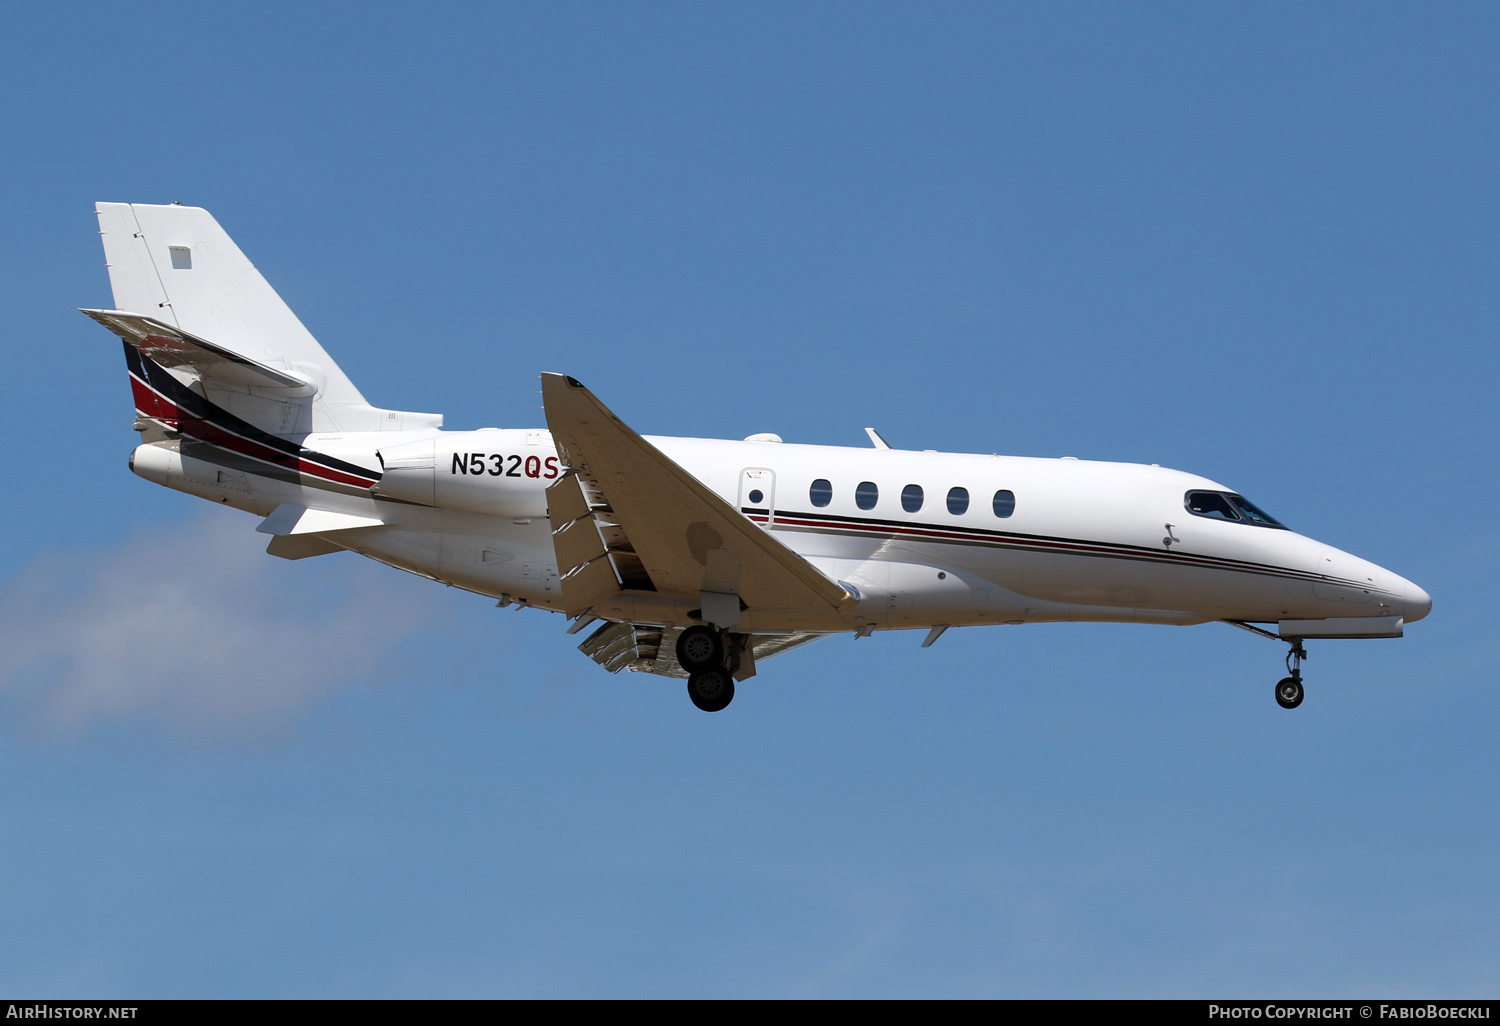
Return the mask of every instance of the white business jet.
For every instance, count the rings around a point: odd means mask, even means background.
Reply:
[[[578,648],[605,668],[686,678],[690,698],[703,711],[722,710],[763,659],[830,634],[923,629],[928,647],[949,627],[1067,621],[1192,625],[1218,620],[1290,645],[1275,700],[1288,709],[1301,703],[1304,639],[1393,638],[1431,610],[1427,593],[1389,570],[1293,532],[1230,487],[1158,466],[895,450],[870,428],[871,449],[783,443],[774,433],[734,441],[638,435],[575,378],[542,374],[546,427],[443,432],[441,416],[372,407],[206,210],[184,206],[100,203],[97,211],[116,309],[83,311],[123,339],[141,438],[130,467],[147,480],[257,515],[274,556],[297,559],[346,550],[491,599],[566,614],[570,634],[595,627]]]

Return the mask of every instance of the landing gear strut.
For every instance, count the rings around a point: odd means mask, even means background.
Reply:
[[[1283,709],[1294,709],[1300,705],[1304,697],[1304,690],[1301,677],[1301,662],[1307,655],[1300,638],[1290,639],[1291,647],[1286,657],[1286,664],[1289,675],[1277,683],[1275,693],[1276,701]]]
[[[1283,638],[1277,634],[1244,621],[1234,620],[1225,620],[1226,623],[1274,641],[1283,641],[1289,644],[1290,648],[1286,657],[1286,667],[1289,675],[1278,682],[1275,688],[1275,699],[1282,708],[1291,709],[1297,708],[1303,702],[1304,692],[1301,670],[1301,662],[1308,657],[1302,643],[1303,639],[1295,637]]]

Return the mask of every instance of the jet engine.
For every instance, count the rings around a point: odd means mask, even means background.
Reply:
[[[488,515],[521,518],[546,516],[545,487],[562,474],[559,458],[548,437],[539,432],[488,429],[469,432],[446,432],[432,438],[382,448],[378,452],[384,474],[372,490],[377,496]]]

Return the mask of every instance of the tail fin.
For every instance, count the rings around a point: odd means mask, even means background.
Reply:
[[[441,427],[441,416],[374,409],[214,219],[203,208],[169,205],[98,203],[96,208],[117,310],[142,315],[175,327],[228,353],[316,384],[316,394],[296,400],[282,395],[261,397],[279,404],[291,402],[303,408],[293,418],[270,410],[262,427],[278,434],[333,431],[409,430]],[[217,382],[206,376],[202,383],[211,391]]]

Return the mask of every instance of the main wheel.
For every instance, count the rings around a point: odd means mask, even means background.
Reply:
[[[695,625],[682,630],[676,643],[676,653],[679,664],[691,674],[723,668],[724,650],[720,634],[707,626]]]
[[[717,712],[728,706],[733,699],[735,690],[733,679],[727,671],[722,669],[714,669],[691,675],[687,685],[690,698],[695,706],[704,712]]]
[[[1304,689],[1300,680],[1292,677],[1285,677],[1276,686],[1276,701],[1282,708],[1293,709],[1300,705],[1304,696]]]

